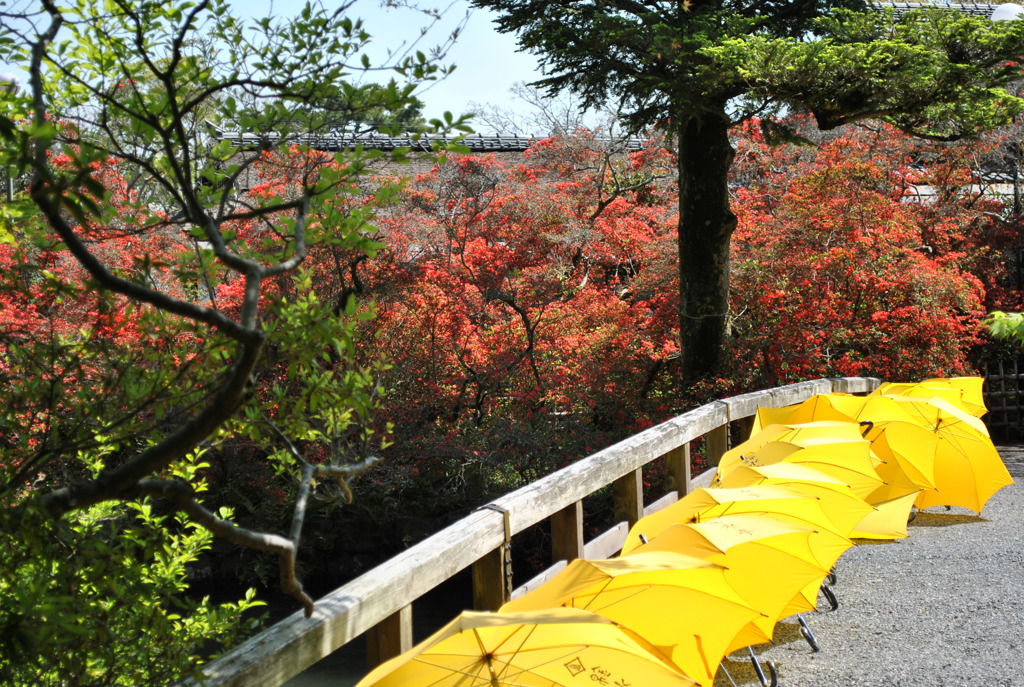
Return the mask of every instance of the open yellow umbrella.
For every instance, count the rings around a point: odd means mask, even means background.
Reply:
[[[983,394],[984,378],[974,376],[972,377],[937,378],[926,379],[915,383],[883,383],[871,395],[883,395],[894,394],[921,397],[939,397],[979,418],[986,414],[987,409]]]
[[[491,613],[465,612],[426,640],[403,654],[382,664],[359,682],[356,687],[592,687],[597,684],[628,686],[651,685],[685,687],[701,684],[682,673],[654,646],[638,635],[604,617],[578,609],[556,608],[543,611],[516,613]]]
[[[938,437],[935,459],[934,488],[922,490],[915,503],[920,509],[935,505],[961,506],[980,514],[988,500],[1001,488],[1014,483],[997,451],[989,438],[973,431],[969,426],[961,424],[957,426],[941,427],[935,432]]]
[[[866,539],[889,540],[908,537],[907,527],[909,516],[919,491],[916,490],[904,495],[871,504],[875,510],[866,516],[858,525],[856,529],[848,535],[852,539]]]
[[[935,470],[935,455],[938,445],[938,437],[919,424],[900,420],[882,421],[869,424],[866,437],[871,443],[872,451],[882,462],[875,467],[884,484],[864,498],[873,505],[893,500],[921,490],[934,488]]]
[[[815,395],[800,404],[779,409],[772,409],[763,417],[785,423],[791,419],[813,421],[817,418],[834,418],[837,414],[847,417],[852,422],[860,423],[865,437],[872,442],[871,451],[883,462],[876,464],[876,470],[885,484],[867,495],[857,492],[871,504],[886,502],[916,490],[934,488],[935,440],[926,437],[923,425],[915,422],[907,407],[882,397],[865,398],[843,394]],[[766,409],[759,409],[758,416],[762,415]]]
[[[877,510],[855,494],[848,484],[820,470],[805,464],[789,462],[777,462],[761,466],[736,466],[722,477],[722,487],[741,487],[766,484],[786,487],[819,498],[826,513],[844,535],[848,537],[868,515]]]
[[[653,551],[607,560],[573,560],[565,569],[533,591],[504,605],[500,612],[516,612],[564,606],[583,609],[604,616],[637,633],[659,648],[687,675],[711,682],[720,663],[737,635],[761,613],[750,606],[728,582],[725,568],[703,559],[675,552]],[[770,641],[770,636],[761,636],[760,641]]]
[[[845,396],[845,394],[817,394],[798,404],[776,408],[759,408],[755,416],[752,433],[756,433],[771,425],[806,424],[825,421],[838,422],[856,422],[856,419],[836,408],[831,402],[832,396]]]
[[[624,557],[655,551],[676,551],[699,557],[726,566],[725,578],[751,606],[763,614],[752,621],[752,625],[739,633],[728,648],[729,651],[764,642],[765,635],[770,639],[778,620],[798,612],[814,610],[818,591],[829,570],[819,562],[810,542],[813,530],[794,524],[751,514],[726,516],[700,523],[677,523]]]
[[[963,423],[984,436],[988,436],[987,427],[980,419],[944,400],[937,397],[926,398],[911,396],[890,394],[886,395],[862,397],[852,396],[841,396],[831,397],[827,400],[837,409],[849,414],[860,421],[904,420],[918,423],[933,432],[941,427],[948,427]]]
[[[830,404],[858,420],[873,423],[866,436],[876,445],[879,433],[886,435],[886,442],[893,447],[898,440],[904,446],[899,452],[900,467],[912,483],[922,490],[915,503],[920,508],[936,505],[952,505],[964,507],[980,514],[987,500],[1001,488],[1013,482],[981,421],[939,399],[921,399],[903,396],[860,397],[831,395],[821,399],[820,404]],[[874,503],[906,495],[897,488],[890,488],[886,494],[877,494],[867,500]],[[916,424],[936,436],[935,444],[929,444],[923,433],[908,426]],[[891,486],[899,483],[899,475],[887,475],[881,467],[880,474]]]
[[[738,454],[720,467],[715,486],[723,484],[731,470],[740,465],[750,467],[787,463],[798,464],[821,471],[847,485],[859,498],[864,499],[884,484],[876,469],[883,461],[872,452],[870,441],[860,436],[861,426],[851,423],[841,423],[848,428],[855,428],[853,435],[846,434],[840,438],[832,439],[821,437],[761,442],[762,434],[771,430],[764,430],[750,440],[749,446],[759,446],[742,454]]]
[[[623,548],[624,552],[634,549],[644,539],[653,541],[674,524],[690,522],[702,522],[728,515],[741,514],[756,514],[813,529],[811,544],[817,560],[827,571],[852,544],[842,533],[823,508],[820,499],[783,487],[766,485],[730,489],[697,489],[666,508],[640,519],[630,530]]]

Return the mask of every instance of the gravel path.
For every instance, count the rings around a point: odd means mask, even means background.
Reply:
[[[780,687],[1024,687],[1024,445],[999,448],[1017,484],[1002,489],[988,503],[981,518],[966,510],[934,508],[919,515],[909,528],[910,537],[893,543],[861,544],[846,552],[839,561],[836,591],[841,605],[837,611],[805,614],[822,650],[813,654],[792,619],[780,623],[774,644],[762,648],[761,657],[777,661]],[[736,684],[756,685],[756,678],[748,660],[725,662]],[[714,686],[727,687],[731,683],[721,670]]]

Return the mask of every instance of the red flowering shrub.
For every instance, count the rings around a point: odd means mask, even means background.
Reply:
[[[768,386],[804,378],[834,375],[873,375],[893,380],[970,373],[969,352],[980,342],[978,322],[991,302],[989,293],[1006,269],[1000,248],[1008,243],[1004,225],[993,218],[1002,203],[979,194],[964,160],[964,147],[939,148],[914,142],[892,129],[856,129],[822,143],[813,154],[771,149],[752,138],[740,143],[745,155],[760,154],[759,167],[769,169],[737,191],[738,228],[734,241],[733,305],[738,377]],[[916,195],[923,186],[927,197]]]

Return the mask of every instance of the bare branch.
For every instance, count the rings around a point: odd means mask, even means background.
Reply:
[[[262,352],[262,333],[253,335],[259,337],[256,344],[242,346],[227,378],[202,411],[154,445],[144,450],[120,466],[104,471],[94,479],[60,488],[40,497],[41,504],[54,516],[60,516],[69,511],[116,498],[148,476],[164,468],[175,460],[182,458],[215,432],[224,422],[230,418],[242,403],[249,378]]]
[[[296,576],[295,569],[297,542],[279,535],[249,530],[229,521],[220,518],[196,501],[193,487],[182,481],[152,478],[142,480],[133,488],[124,492],[118,498],[137,498],[145,496],[153,496],[169,499],[194,522],[207,529],[214,534],[239,545],[276,554],[279,559],[280,585],[283,592],[296,599],[304,608],[306,617],[311,617],[314,610],[314,602],[305,592],[301,583]]]

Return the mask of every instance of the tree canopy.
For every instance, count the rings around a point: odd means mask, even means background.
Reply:
[[[281,589],[313,611],[297,573],[297,553],[309,499],[347,499],[349,481],[374,463],[389,434],[372,419],[380,401],[383,360],[356,361],[357,325],[373,313],[348,292],[324,300],[313,290],[306,257],[320,246],[335,246],[370,258],[382,247],[369,236],[374,208],[396,191],[399,181],[379,184],[375,198],[364,198],[357,182],[378,151],[351,150],[328,154],[298,148],[294,134],[321,132],[342,116],[357,120],[416,106],[414,86],[444,74],[436,53],[410,52],[374,68],[364,54],[371,34],[346,11],[309,3],[293,18],[238,19],[223,0],[74,2],[44,1],[2,9],[0,59],[29,73],[24,91],[0,95],[0,165],[28,181],[28,189],[4,207],[0,240],[0,375],[0,524],[6,553],[0,567],[0,680],[6,684],[155,684],[194,666],[208,634],[219,635],[239,619],[239,607],[209,611],[201,623],[179,598],[186,565],[209,545],[209,533],[278,556]],[[294,484],[290,524],[283,533],[246,527],[205,495],[210,465],[204,454],[246,446],[286,484]],[[238,193],[240,182],[260,177],[274,153],[288,160],[271,172],[288,176],[288,192]],[[207,122],[263,133],[258,150],[244,151],[208,135]],[[401,79],[386,86],[356,86],[375,68]],[[81,643],[81,635],[117,636],[149,637],[108,651],[118,640]],[[263,483],[260,499],[277,501],[276,486]],[[332,113],[330,102],[340,91],[350,96]]]
[[[536,83],[553,94],[568,89],[580,94],[585,107],[614,102],[635,130],[657,125],[669,130],[679,146],[679,211],[680,319],[684,380],[708,375],[717,367],[728,331],[729,242],[736,223],[728,198],[727,176],[734,154],[727,132],[755,115],[770,122],[773,115],[789,111],[810,111],[823,130],[867,119],[884,119],[910,133],[949,141],[1006,122],[1024,109],[1024,101],[1005,89],[1021,72],[1014,61],[1024,48],[1024,21],[994,23],[937,8],[897,14],[872,10],[859,0],[840,0],[836,2],[604,0],[578,2],[535,0],[473,0],[473,5],[499,11],[498,30],[516,34],[522,47],[537,54],[546,77]]]

